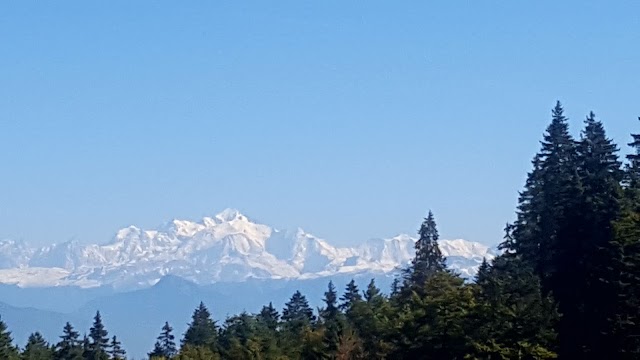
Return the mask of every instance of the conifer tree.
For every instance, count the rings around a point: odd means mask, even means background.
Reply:
[[[534,157],[532,170],[528,176],[524,191],[520,195],[516,223],[509,228],[510,235],[501,246],[509,252],[515,253],[532,267],[541,280],[544,293],[552,293],[559,304],[562,315],[560,326],[560,343],[564,346],[560,350],[560,356],[570,358],[580,357],[580,349],[581,335],[574,330],[582,320],[578,308],[574,306],[584,294],[583,273],[581,264],[584,260],[583,246],[584,234],[584,218],[582,198],[582,187],[578,171],[578,153],[576,143],[569,133],[567,121],[562,105],[558,101],[552,112],[552,120],[546,131],[540,152]]]
[[[97,310],[92,327],[90,328],[89,337],[91,341],[89,346],[90,360],[108,360],[109,356],[108,355],[107,350],[109,343],[108,333],[103,324],[100,312]]]
[[[22,360],[53,360],[53,350],[39,332],[30,334],[28,341],[21,356]]]
[[[468,332],[468,314],[473,310],[473,293],[460,277],[448,271],[438,271],[427,277],[422,287],[423,293],[429,295],[423,296],[414,290],[408,298],[399,312],[399,330],[392,333],[396,347],[394,352],[390,358],[409,359],[427,358],[440,359],[462,359],[468,353],[468,344],[466,336]]]
[[[380,289],[376,286],[375,279],[372,278],[369,283],[366,290],[364,292],[364,300],[368,303],[374,303],[382,301],[383,299]]]
[[[345,292],[340,298],[341,302],[339,306],[340,310],[344,311],[348,315],[353,308],[354,304],[362,300],[362,296],[353,278],[346,286]]]
[[[68,321],[63,328],[63,334],[60,338],[60,341],[56,344],[55,349],[55,360],[82,360],[83,351],[81,343],[79,339],[79,334]]]
[[[209,311],[202,301],[194,311],[192,318],[192,322],[190,323],[182,341],[182,345],[190,345],[194,347],[202,346],[210,348],[213,352],[217,352],[217,332],[218,332],[216,324],[212,319]]]
[[[555,358],[556,333],[554,327],[559,317],[553,299],[542,294],[539,278],[534,273],[532,269],[516,255],[506,254],[495,259],[492,267],[488,267],[481,280],[476,284],[479,288],[476,298],[476,305],[470,310],[467,333],[470,339],[471,349],[468,350],[471,358],[484,359],[503,358],[507,359],[516,358]]]
[[[243,359],[256,357],[261,359],[262,355],[261,344],[257,332],[257,321],[254,317],[243,311],[241,314],[229,317],[225,321],[222,329],[220,338],[221,354],[223,358],[238,359]]]
[[[277,310],[273,306],[271,301],[268,306],[263,306],[263,307],[257,317],[258,322],[263,325],[268,329],[272,331],[277,331],[278,327],[280,316]]]
[[[306,342],[301,342],[300,339],[311,339],[316,338],[307,333],[311,331],[312,324],[313,326],[316,319],[311,309],[305,296],[300,293],[300,291],[296,291],[285,305],[285,307],[282,312],[282,334],[283,346],[288,356],[292,358],[300,358]]]
[[[474,282],[479,285],[483,285],[487,279],[489,275],[491,268],[486,258],[483,258],[481,265],[480,265],[476,274],[474,278]]]
[[[326,356],[329,358],[335,358],[337,351],[343,327],[343,322],[340,316],[342,315],[338,309],[337,298],[337,293],[332,281],[330,281],[324,298],[325,306],[320,312],[324,327],[323,342]]]
[[[427,218],[425,218],[418,232],[419,238],[415,244],[416,253],[412,263],[408,277],[409,285],[421,284],[431,275],[435,273],[446,269],[446,265],[444,257],[441,252],[438,245],[438,239],[439,237],[433,212],[429,211]]]
[[[149,360],[153,360],[160,359],[164,360],[169,358],[164,354],[164,350],[160,342],[161,341],[156,341],[153,350],[149,353],[148,354]]]
[[[110,360],[123,360],[125,359],[126,351],[122,348],[121,343],[117,338],[116,336],[113,336],[109,345],[109,350],[107,351],[110,356]]]
[[[162,329],[161,334],[157,338],[157,340],[154,346],[154,350],[148,355],[151,357],[163,357],[167,359],[173,358],[177,353],[177,349],[175,341],[175,337],[172,332],[173,328],[166,321]]]
[[[298,333],[303,327],[310,326],[315,321],[315,317],[311,308],[305,296],[300,293],[300,291],[296,291],[285,305],[282,314],[282,320],[286,323],[288,328]]]
[[[578,321],[567,326],[573,326],[575,335],[583,341],[576,346],[589,355],[581,355],[600,358],[607,356],[609,346],[603,336],[609,314],[615,313],[616,294],[609,277],[611,243],[614,235],[613,225],[620,215],[620,204],[622,192],[620,184],[622,177],[621,164],[617,156],[618,147],[606,136],[603,124],[591,112],[585,121],[585,126],[578,147],[578,171],[582,187],[580,245],[574,252],[581,260],[575,264],[576,279],[570,284],[578,295],[570,306],[581,311],[573,317]]]
[[[382,294],[380,290],[376,285],[374,279],[372,279],[364,292],[364,301],[358,301],[354,303],[351,313],[349,317],[351,324],[361,340],[363,345],[365,358],[370,359],[384,359],[388,357],[393,347],[389,339],[389,334],[395,326],[390,317],[398,310],[392,309],[389,302]]]
[[[7,330],[7,325],[0,319],[0,359],[14,360],[18,358],[18,351],[16,347],[13,343],[13,340],[11,336],[11,332]]]

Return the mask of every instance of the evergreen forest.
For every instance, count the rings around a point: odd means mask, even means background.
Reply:
[[[303,293],[295,292],[281,310],[269,303],[254,313],[240,313],[222,320],[214,320],[206,304],[202,303],[194,310],[187,332],[176,335],[168,322],[158,329],[157,343],[149,345],[148,360],[266,359],[555,359],[640,359],[640,134],[631,134],[629,154],[619,154],[619,146],[608,137],[602,122],[592,113],[587,115],[578,139],[572,136],[562,106],[559,101],[552,110],[551,117],[519,198],[514,222],[505,225],[500,255],[482,263],[475,278],[469,282],[448,268],[438,245],[438,231],[434,214],[430,211],[419,228],[415,257],[399,274],[390,289],[379,289],[373,280],[363,289],[352,281],[343,289],[338,289],[329,281],[321,308],[312,309]],[[26,344],[14,345],[9,328],[0,320],[0,360],[121,360],[127,358],[126,350],[116,336],[109,332],[98,311],[87,333],[65,324],[58,339],[46,339],[35,331]]]

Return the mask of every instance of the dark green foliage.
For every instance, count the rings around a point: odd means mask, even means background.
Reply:
[[[60,338],[60,341],[56,344],[55,349],[55,354],[54,358],[57,360],[79,360],[83,359],[83,349],[81,341],[79,339],[79,334],[68,321],[63,328],[63,334]]]
[[[182,345],[190,345],[193,347],[207,347],[215,352],[217,347],[217,327],[215,323],[212,319],[209,311],[202,301],[192,314],[192,320],[182,340]]]
[[[18,359],[18,351],[13,342],[10,330],[9,332],[6,325],[0,318],[0,359],[4,359],[11,360]]]
[[[154,349],[149,355],[150,358],[155,357],[163,357],[169,359],[173,357],[177,354],[177,349],[175,341],[175,337],[172,333],[173,329],[167,321],[162,328],[161,334],[157,338],[157,340],[154,346]]]
[[[463,279],[449,272],[439,271],[426,279],[421,292],[428,295],[421,295],[413,290],[399,316],[399,331],[394,335],[396,348],[391,358],[414,359],[420,358],[426,354],[435,359],[462,359],[468,352],[468,342],[466,337],[469,315],[474,307],[473,294],[469,286],[465,285]]]
[[[504,358],[508,359],[524,356],[534,358],[550,358],[555,357],[556,334],[554,329],[558,316],[553,299],[542,294],[539,280],[531,268],[516,256],[507,254],[496,258],[492,266],[486,268],[481,281],[477,284],[476,303],[472,310],[468,325],[472,341],[472,349],[467,350],[479,359],[492,358]]]
[[[425,218],[418,232],[420,238],[416,241],[415,246],[416,253],[407,277],[408,285],[421,284],[430,276],[437,272],[444,271],[446,268],[445,260],[438,246],[438,239],[439,237],[433,212],[429,211],[427,218]]]
[[[121,344],[122,345],[120,341],[118,341],[116,336],[113,336],[109,345],[109,350],[107,351],[110,356],[110,360],[123,360],[125,359],[126,351],[122,348]]]
[[[294,333],[301,334],[304,327],[310,327],[316,319],[312,311],[305,296],[298,291],[296,291],[292,296],[290,300],[286,303],[282,313],[282,319],[286,324],[287,328]]]
[[[330,358],[335,358],[338,348],[344,324],[343,315],[339,310],[337,302],[337,293],[332,281],[330,281],[324,299],[325,307],[320,311],[320,315],[324,328],[323,341],[325,357]]]
[[[278,328],[279,320],[280,316],[277,310],[273,306],[271,301],[268,306],[263,306],[263,307],[257,317],[258,322],[264,326],[268,329],[275,332]]]
[[[558,302],[562,317],[559,326],[562,347],[559,354],[568,357],[579,357],[581,352],[580,347],[583,337],[579,330],[584,328],[581,307],[575,306],[585,299],[585,257],[583,252],[585,240],[584,205],[582,182],[580,176],[580,159],[577,145],[569,133],[567,121],[559,101],[552,112],[552,120],[545,133],[540,152],[533,159],[533,169],[529,174],[524,190],[520,196],[516,223],[507,229],[508,235],[502,247],[510,252],[518,254],[524,263],[528,264],[540,278],[543,291],[553,295]]]
[[[362,344],[365,358],[370,359],[384,359],[389,355],[393,347],[389,339],[390,334],[393,330],[394,325],[392,317],[399,310],[392,308],[390,303],[382,294],[379,288],[378,289],[373,278],[368,285],[364,295],[364,301],[359,301],[355,302],[349,316],[350,324],[356,331]]]
[[[490,265],[486,259],[487,258],[483,258],[483,260],[480,266],[479,267],[474,279],[474,282],[479,285],[483,285],[486,282],[489,275],[491,269]]]
[[[22,360],[52,360],[54,355],[54,351],[53,350],[39,332],[37,332],[30,335],[27,343],[21,356]]]
[[[108,333],[103,324],[100,312],[99,311],[95,314],[93,325],[90,329],[89,335],[90,341],[88,351],[88,360],[108,360],[109,358],[107,351],[108,346],[109,342]]]

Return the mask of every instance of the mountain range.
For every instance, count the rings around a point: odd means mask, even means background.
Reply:
[[[406,266],[413,257],[415,238],[405,234],[386,239],[372,239],[357,247],[338,247],[301,229],[294,231],[280,230],[255,222],[235,209],[227,209],[212,217],[204,217],[201,221],[173,220],[154,229],[147,230],[132,226],[120,229],[109,243],[84,245],[71,241],[39,248],[20,242],[5,240],[0,242],[0,283],[29,287],[72,286],[86,288],[108,286],[121,290],[132,290],[152,286],[165,276],[177,276],[199,285],[205,285],[220,282],[236,282],[251,279],[296,279],[300,280],[352,274],[386,274]],[[472,277],[483,258],[491,259],[497,254],[495,250],[479,243],[459,240],[440,240],[440,247],[450,267],[465,277]]]
[[[252,220],[236,210],[227,209],[212,217],[206,217],[199,221],[173,220],[154,229],[143,229],[131,226],[118,230],[110,242],[101,245],[70,242],[40,247],[10,240],[0,241],[0,318],[8,325],[17,344],[23,345],[31,332],[38,330],[50,341],[56,341],[65,322],[70,321],[81,333],[89,328],[95,311],[100,310],[109,332],[117,335],[131,355],[141,359],[148,352],[165,320],[174,325],[178,338],[184,332],[192,310],[202,300],[209,306],[215,319],[222,320],[227,315],[244,311],[258,311],[262,305],[271,302],[280,309],[295,290],[299,290],[306,295],[312,306],[319,306],[328,281],[332,281],[340,290],[353,278],[362,290],[372,278],[383,291],[388,290],[398,271],[408,265],[414,254],[415,237],[406,235],[368,240],[356,247],[338,247],[299,228],[295,231],[280,230]],[[474,275],[483,258],[492,259],[498,251],[483,244],[460,240],[441,240],[439,244],[450,268],[467,278]]]

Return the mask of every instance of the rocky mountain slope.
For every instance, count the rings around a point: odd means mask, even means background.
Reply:
[[[405,266],[413,256],[414,237],[401,235],[388,239],[373,239],[357,247],[337,247],[300,229],[296,231],[284,231],[254,222],[236,210],[228,209],[212,217],[206,217],[198,222],[174,220],[156,229],[146,230],[133,226],[119,230],[111,242],[103,245],[81,245],[72,241],[41,248],[30,247],[26,244],[7,240],[0,242],[0,283],[15,284],[22,286],[62,286],[71,285],[85,287],[108,285],[123,289],[141,288],[151,286],[164,276],[171,275],[181,277],[197,284],[242,281],[249,279],[306,279],[337,275],[367,273],[387,273]],[[495,256],[495,251],[482,244],[463,240],[441,240],[440,245],[450,267],[467,277],[474,274],[483,257],[490,259]]]

